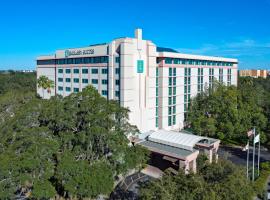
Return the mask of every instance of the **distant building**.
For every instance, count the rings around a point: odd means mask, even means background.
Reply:
[[[239,76],[244,77],[252,77],[257,78],[259,77],[266,78],[268,74],[268,71],[266,70],[239,70]]]
[[[236,59],[218,57],[184,54],[169,48],[163,48],[156,46],[152,41],[142,39],[142,29],[136,29],[134,38],[119,38],[114,40],[109,43],[92,45],[80,48],[57,50],[55,54],[46,56],[41,56],[37,58],[37,78],[43,75],[54,81],[55,85],[50,94],[45,91],[44,99],[56,94],[67,96],[73,93],[79,92],[89,84],[93,85],[101,95],[108,99],[113,99],[119,101],[120,105],[130,109],[129,117],[130,123],[137,126],[140,131],[144,132],[161,129],[172,130],[179,130],[183,128],[192,97],[212,86],[215,79],[227,85],[237,85],[237,72],[238,60]],[[37,87],[37,93],[42,95],[42,89]]]

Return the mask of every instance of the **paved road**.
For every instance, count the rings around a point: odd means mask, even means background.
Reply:
[[[246,151],[242,151],[242,149],[237,147],[233,147],[221,146],[218,153],[219,155],[220,156],[224,158],[224,157],[236,164],[241,165],[246,165],[247,153]],[[262,162],[270,161],[270,152],[265,149],[261,149],[261,153],[260,160]],[[252,163],[252,159],[253,151],[251,147],[249,153],[251,154],[249,155],[250,163]],[[258,148],[256,148],[256,153],[255,160],[257,164],[257,158]]]

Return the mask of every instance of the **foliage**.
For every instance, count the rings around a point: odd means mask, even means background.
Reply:
[[[39,88],[42,88],[43,94],[43,99],[44,97],[44,90],[48,90],[47,91],[50,95],[51,91],[51,88],[55,87],[54,86],[54,81],[51,80],[46,76],[43,75],[39,77],[37,81],[37,84]]]
[[[206,91],[198,95],[192,100],[192,104],[188,116],[188,121],[196,134],[219,138],[224,141],[235,141],[239,143],[245,143],[247,139],[246,132],[254,126],[255,126],[257,131],[261,134],[261,141],[266,143],[266,138],[265,133],[270,134],[267,131],[267,120],[263,105],[266,105],[260,101],[261,95],[257,88],[249,84],[244,84],[240,79],[240,84],[238,88],[234,86],[227,87],[215,81],[213,88]]]
[[[228,161],[222,160],[217,163],[209,164],[206,163],[203,168],[199,172],[198,174],[193,174],[185,175],[181,169],[178,175],[174,176],[168,173],[164,175],[161,179],[150,182],[146,184],[141,187],[141,199],[156,199],[187,200],[185,199],[194,200],[244,200],[253,199],[253,193],[252,188],[250,184],[246,179],[244,172],[242,169],[234,165]]]
[[[266,194],[266,187],[268,179],[270,175],[270,161],[261,163],[260,168],[260,175],[255,181],[253,184],[253,187],[255,192],[259,198],[264,199],[264,198]]]
[[[35,199],[46,199],[58,196],[65,198],[96,198],[99,194],[107,195],[112,191],[115,179],[118,174],[127,172],[130,169],[143,165],[146,161],[147,151],[140,146],[130,147],[126,135],[137,132],[136,127],[132,126],[128,123],[128,110],[119,106],[118,102],[108,100],[99,95],[93,87],[89,86],[81,92],[64,98],[60,96],[53,97],[49,100],[44,100],[36,98],[30,99],[18,107],[13,117],[7,118],[5,122],[0,128],[0,199],[11,198],[15,198],[15,195],[28,196]]]

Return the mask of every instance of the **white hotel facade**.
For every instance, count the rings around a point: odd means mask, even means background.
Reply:
[[[66,96],[74,92],[82,91],[83,88],[90,84],[94,86],[103,97],[110,99],[119,100],[120,105],[130,109],[130,123],[136,125],[141,132],[155,131],[159,129],[170,130],[179,130],[183,128],[187,110],[190,103],[190,99],[211,85],[215,79],[227,85],[237,85],[237,71],[238,61],[235,59],[216,57],[194,55],[179,53],[171,49],[158,47],[151,41],[142,39],[142,29],[136,29],[135,34],[135,38],[122,38],[116,39],[109,43],[87,46],[88,47],[60,50],[56,51],[55,55],[47,56],[41,56],[37,58],[37,78],[43,75],[54,81],[55,87],[50,94],[45,91],[45,98],[49,98],[52,95],[58,94]],[[42,97],[42,89],[38,87],[37,92]]]

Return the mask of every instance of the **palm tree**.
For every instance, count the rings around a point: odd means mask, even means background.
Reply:
[[[46,88],[48,93],[51,95],[51,88],[54,88],[54,81],[48,79],[47,83],[47,87]]]
[[[50,93],[51,93],[51,88],[55,87],[54,86],[54,81],[51,80],[47,77],[43,75],[41,76],[40,76],[37,82],[38,83],[38,87],[41,88],[42,88],[43,97],[44,99],[44,90],[47,89],[47,92]]]

